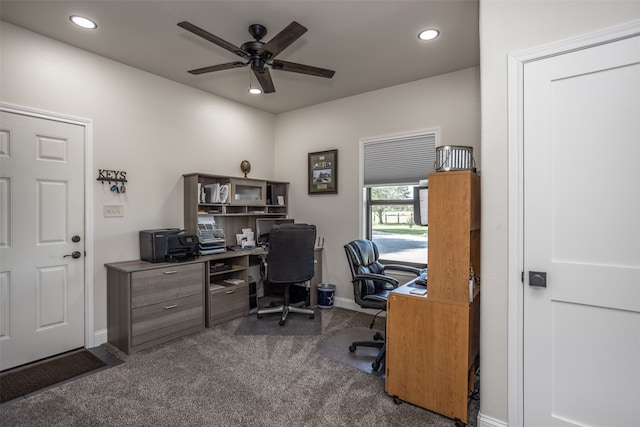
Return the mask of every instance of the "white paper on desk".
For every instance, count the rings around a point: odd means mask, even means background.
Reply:
[[[212,226],[211,228],[215,228],[215,219],[213,215],[199,215],[198,218],[198,224],[208,224]]]

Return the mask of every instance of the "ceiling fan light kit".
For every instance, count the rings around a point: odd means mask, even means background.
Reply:
[[[238,47],[188,22],[184,21],[176,24],[182,28],[241,57],[246,62],[238,61],[189,70],[189,73],[196,75],[223,70],[242,67],[249,65],[264,93],[274,93],[275,89],[269,70],[266,65],[276,70],[292,72],[326,78],[332,78],[336,71],[292,62],[276,60],[274,58],[306,32],[307,28],[294,21],[266,43],[260,41],[267,33],[267,28],[259,24],[253,24],[249,26],[248,31],[255,40],[247,42]],[[250,83],[249,93],[253,93],[252,88]]]

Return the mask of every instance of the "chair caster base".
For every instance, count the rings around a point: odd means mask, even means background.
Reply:
[[[280,319],[282,320],[279,321],[279,325],[282,326],[285,324],[285,320]]]
[[[378,371],[379,370],[381,366],[380,362],[374,361],[372,364],[372,368],[374,371]]]
[[[354,352],[356,351],[356,346],[352,345],[349,346],[349,351],[353,353]]]
[[[403,401],[397,396],[393,396],[393,402],[397,405],[399,405],[403,403]]]

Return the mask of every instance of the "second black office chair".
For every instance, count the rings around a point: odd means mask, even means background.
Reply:
[[[284,294],[284,301],[282,306],[259,309],[256,317],[261,318],[263,314],[276,313],[282,313],[279,325],[284,325],[289,312],[307,314],[311,320],[315,314],[312,309],[290,305],[290,285],[307,282],[314,276],[315,266],[314,254],[316,235],[316,225],[302,224],[283,224],[274,226],[270,232],[269,243],[269,249],[266,261],[266,280],[268,284],[280,284],[285,285]]]
[[[378,309],[385,312],[389,293],[399,285],[398,280],[386,274],[388,270],[404,271],[419,276],[423,270],[412,266],[397,264],[383,264],[379,262],[379,252],[375,243],[368,240],[354,240],[344,246],[349,266],[351,271],[355,302],[364,308]],[[372,364],[373,371],[378,371],[383,364],[386,349],[384,338],[380,333],[375,333],[373,341],[363,341],[353,342],[349,348],[350,352],[355,352],[358,346],[381,348]],[[376,316],[369,327],[373,328]]]

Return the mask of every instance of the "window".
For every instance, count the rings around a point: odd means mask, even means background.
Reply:
[[[391,263],[395,262],[410,263],[423,266],[427,263],[428,239],[428,227],[419,225],[420,218],[415,222],[414,203],[414,188],[434,170],[435,158],[435,144],[437,137],[437,131],[431,131],[420,134],[367,141],[363,141],[364,189],[366,232],[366,238],[375,242],[380,252],[380,259]]]
[[[381,259],[390,262],[398,262],[422,265],[427,264],[428,236],[428,227],[415,224],[414,212],[413,186],[384,186],[368,187],[366,191],[367,197],[368,239],[374,241],[378,247]]]

